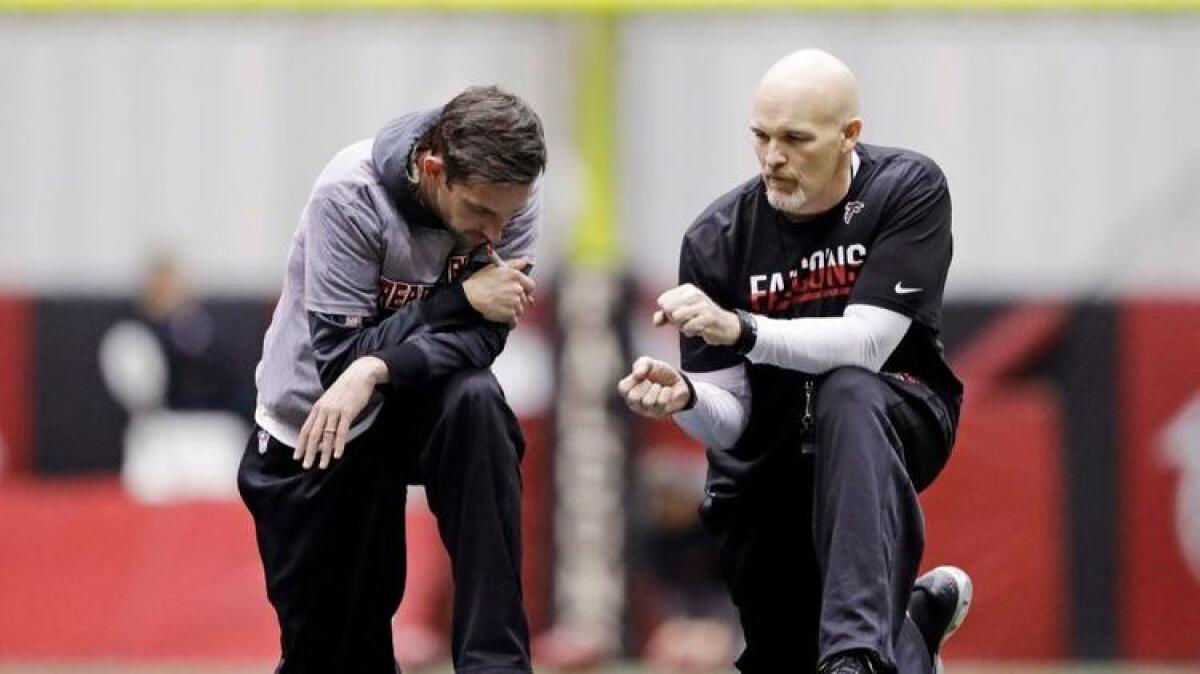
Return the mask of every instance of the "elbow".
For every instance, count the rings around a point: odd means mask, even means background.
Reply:
[[[328,390],[354,359],[359,355],[363,347],[362,338],[358,331],[336,324],[332,318],[314,313],[309,313],[310,340],[315,366],[323,389]]]
[[[483,328],[482,340],[483,348],[478,353],[474,354],[476,362],[476,367],[490,367],[506,346],[507,338],[510,330],[507,326],[491,325]]]
[[[712,433],[712,448],[718,450],[727,450],[735,447],[742,434],[744,429],[739,428],[737,429],[728,429],[723,432],[716,430]]]
[[[862,345],[856,365],[873,373],[879,373],[887,362],[899,344],[899,338],[894,339],[890,336],[873,329],[869,324],[860,324],[861,330],[861,341]]]
[[[859,366],[873,373],[880,373],[887,360],[887,353],[877,352],[871,354],[867,354]]]
[[[340,372],[329,364],[318,364],[318,374],[323,390],[327,390],[332,387],[340,373]]]
[[[879,373],[884,367],[895,347],[894,345],[880,343],[877,339],[867,339],[863,351],[860,355],[860,361],[856,365],[873,373]]]

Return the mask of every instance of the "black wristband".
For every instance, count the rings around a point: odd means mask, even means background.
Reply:
[[[740,329],[739,335],[732,348],[738,353],[742,355],[746,355],[752,350],[756,343],[757,337],[757,326],[751,313],[738,309],[735,311],[738,318]]]
[[[688,389],[688,401],[680,411],[685,411],[690,410],[695,407],[697,401],[697,397],[694,385],[690,378],[681,372],[680,375]]]

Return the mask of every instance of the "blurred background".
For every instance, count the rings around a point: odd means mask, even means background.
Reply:
[[[955,455],[941,479],[923,495],[929,539],[925,567],[953,562],[976,580],[976,606],[947,651],[951,672],[1200,672],[1200,124],[1200,2],[1097,0],[692,0],[326,0],[0,0],[0,672],[266,672],[278,639],[248,516],[236,498],[234,470],[250,426],[252,378],[297,218],[316,174],[335,151],[411,109],[441,104],[470,83],[498,83],[530,100],[545,122],[550,150],[537,312],[522,323],[495,368],[527,432],[524,570],[537,659],[549,670],[726,672],[739,641],[707,539],[694,518],[704,471],[702,450],[671,424],[632,419],[614,399],[615,382],[641,352],[678,361],[674,335],[649,327],[652,298],[674,283],[680,235],[707,203],[756,172],[747,126],[751,91],[765,68],[793,48],[821,46],[847,61],[861,82],[865,142],[914,148],[937,159],[951,181],[957,250],[947,290],[945,342],[969,394]],[[410,589],[395,625],[399,656],[413,669],[445,667],[448,591],[444,553],[418,493],[409,502]]]

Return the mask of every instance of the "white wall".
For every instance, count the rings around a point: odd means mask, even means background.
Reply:
[[[955,204],[956,255],[948,292],[949,296],[1060,295],[1074,292],[1200,291],[1200,15],[1054,14],[769,14],[734,17],[724,15],[652,16],[633,22],[623,36],[622,207],[633,265],[660,284],[673,282],[680,234],[712,199],[756,172],[748,129],[750,95],[761,73],[777,58],[798,47],[819,46],[840,55],[858,75],[863,94],[866,142],[909,147],[934,157],[948,174]]]
[[[148,255],[157,250],[174,250],[199,289],[211,292],[271,292],[279,286],[292,230],[311,183],[326,160],[342,145],[373,134],[386,120],[408,110],[443,103],[468,84],[496,82],[528,98],[545,120],[552,159],[570,149],[569,58],[546,56],[571,53],[569,24],[547,20],[487,15],[467,17],[415,14],[249,14],[32,17],[0,16],[0,287],[47,292],[65,291],[126,292],[136,285]],[[561,225],[550,232],[544,248],[557,249]],[[550,176],[553,194],[571,194]]]
[[[620,33],[619,208],[624,239],[635,271],[658,287],[672,282],[680,233],[707,203],[755,171],[746,128],[750,93],[763,68],[794,47],[823,46],[842,56],[858,74],[863,91],[867,142],[908,146],[935,157],[949,175],[955,200],[957,251],[950,296],[1057,295],[1087,292],[1200,292],[1200,189],[1193,187],[1200,166],[1200,15],[848,13],[669,14],[628,19]],[[578,197],[573,156],[573,22],[563,17],[387,13],[381,14],[0,15],[0,290],[125,292],[135,286],[147,254],[158,249],[175,250],[202,291],[271,293],[278,285],[292,228],[312,179],[331,153],[403,111],[444,101],[467,83],[496,81],[528,97],[546,120],[550,144],[551,219],[541,253],[543,270],[560,260]]]

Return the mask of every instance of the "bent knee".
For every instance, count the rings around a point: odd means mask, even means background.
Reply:
[[[884,412],[886,408],[885,384],[876,373],[857,367],[841,367],[833,370],[826,374],[816,392],[815,405],[815,415],[818,421],[841,415],[852,414],[857,415],[874,412]]]
[[[450,375],[445,379],[442,389],[442,402],[452,408],[460,405],[481,403],[488,404],[504,403],[504,395],[495,377],[489,369],[481,368],[473,368],[460,371]]]

